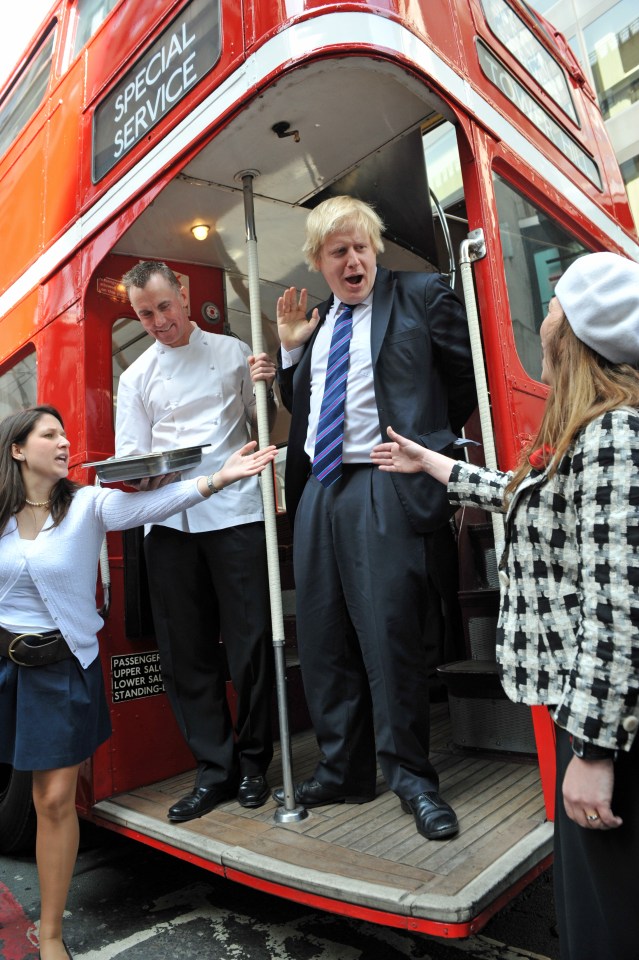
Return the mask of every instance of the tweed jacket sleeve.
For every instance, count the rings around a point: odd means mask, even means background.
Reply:
[[[459,460],[453,467],[447,489],[449,501],[453,504],[459,506],[477,506],[492,512],[505,512],[504,501],[504,491],[511,477],[511,473],[505,473],[475,466]]]

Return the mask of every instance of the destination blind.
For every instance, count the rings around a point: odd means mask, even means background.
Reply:
[[[211,70],[219,58],[221,49],[219,3],[212,0],[192,0],[96,108],[93,119],[93,142],[92,168],[93,182],[97,183]]]

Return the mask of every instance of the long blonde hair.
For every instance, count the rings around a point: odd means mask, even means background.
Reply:
[[[553,383],[537,435],[523,454],[523,458],[506,489],[507,499],[532,469],[528,458],[532,450],[545,447],[553,452],[549,476],[555,473],[561,460],[577,435],[588,423],[607,411],[622,407],[639,408],[639,370],[629,364],[612,364],[577,338],[563,312],[547,348],[547,359],[553,370]]]

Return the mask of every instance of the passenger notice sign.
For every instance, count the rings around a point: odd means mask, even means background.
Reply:
[[[147,652],[125,655],[111,656],[111,686],[112,700],[113,704],[160,694],[164,692],[164,686],[161,676],[159,654],[157,650]]]

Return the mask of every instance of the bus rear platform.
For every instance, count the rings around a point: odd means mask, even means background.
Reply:
[[[412,817],[403,813],[398,800],[378,774],[376,800],[362,805],[334,804],[312,809],[300,822],[280,824],[274,821],[275,800],[256,810],[245,810],[235,801],[224,803],[203,817],[183,824],[170,823],[165,816],[170,805],[193,788],[193,771],[101,801],[93,806],[89,818],[98,824],[151,845],[239,883],[324,910],[398,928],[444,937],[464,937],[478,932],[493,914],[550,865],[552,858],[552,823],[547,822],[538,765],[532,757],[462,750],[452,742],[447,703],[437,703],[431,708],[431,758],[439,774],[441,795],[455,808],[460,822],[460,834],[446,841],[427,841],[418,834]],[[312,730],[292,737],[293,770],[295,781],[312,776],[319,753]],[[278,746],[267,775],[272,789],[282,783],[280,751]]]

